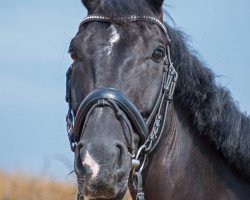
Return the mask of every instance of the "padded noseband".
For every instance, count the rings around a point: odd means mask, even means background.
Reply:
[[[119,114],[125,114],[128,119],[132,124],[134,128],[137,132],[136,132],[140,137],[141,141],[139,142],[144,143],[148,135],[148,129],[146,124],[143,118],[140,113],[136,107],[123,93],[116,89],[112,88],[101,88],[103,89],[98,89],[93,91],[89,94],[87,96],[82,102],[80,105],[76,115],[75,122],[74,131],[73,131],[76,141],[79,141],[86,117],[93,106],[96,107],[101,107],[108,106],[112,108],[115,112],[116,116],[118,117],[119,112],[122,111],[123,112]]]

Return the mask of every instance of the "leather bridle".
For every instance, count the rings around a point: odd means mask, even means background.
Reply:
[[[142,188],[142,177],[141,173],[145,166],[145,163],[148,157],[155,149],[160,140],[165,128],[168,108],[173,99],[173,95],[178,75],[174,68],[170,54],[170,40],[165,26],[156,18],[148,16],[138,16],[134,15],[120,18],[111,18],[100,15],[90,15],[85,18],[80,25],[80,27],[84,24],[95,21],[98,22],[106,22],[110,23],[122,21],[146,21],[158,25],[166,36],[167,40],[166,56],[164,59],[164,64],[162,76],[162,82],[160,92],[158,98],[150,115],[146,122],[136,107],[123,93],[116,89],[112,88],[105,88],[92,91],[81,103],[74,118],[71,103],[71,77],[72,65],[68,70],[66,76],[66,100],[68,103],[68,113],[66,117],[68,135],[72,151],[74,152],[78,141],[80,141],[81,135],[85,128],[92,111],[97,107],[103,107],[107,106],[113,109],[117,118],[121,124],[124,134],[129,153],[131,154],[132,159],[133,177],[134,175],[133,183],[136,194],[136,199],[140,200],[144,200],[144,194]],[[134,132],[140,136],[140,144],[136,153],[133,145],[132,136]]]

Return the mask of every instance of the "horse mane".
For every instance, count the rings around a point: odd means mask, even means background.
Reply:
[[[165,24],[171,39],[171,52],[174,65],[179,75],[179,77],[174,97],[175,102],[185,108],[185,112],[191,120],[192,127],[197,134],[203,135],[209,139],[222,154],[230,165],[232,166],[245,177],[250,178],[250,117],[245,114],[240,112],[237,104],[233,99],[229,91],[224,87],[220,86],[215,83],[215,75],[198,57],[194,51],[192,51],[185,41],[187,37],[180,31],[173,28],[167,24]]]

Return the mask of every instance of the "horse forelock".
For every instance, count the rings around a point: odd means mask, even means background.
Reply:
[[[154,12],[152,8],[147,1],[143,0],[119,0],[121,1],[113,0],[104,0],[106,1],[101,1],[94,7],[96,7],[93,11],[93,13],[96,13],[104,15],[108,17],[118,17],[130,15],[153,15]]]

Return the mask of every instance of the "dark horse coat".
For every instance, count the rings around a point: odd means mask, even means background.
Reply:
[[[179,76],[173,102],[170,107],[166,129],[156,150],[149,158],[146,167],[143,171],[144,183],[145,200],[188,199],[250,199],[250,117],[240,112],[230,93],[226,88],[216,85],[214,73],[204,65],[188,47],[185,42],[185,35],[165,23],[171,42],[171,57]],[[98,88],[113,87],[123,92],[137,107],[145,118],[149,116],[158,94],[161,82],[163,64],[162,51],[166,48],[167,42],[164,35],[157,25],[146,22],[129,22],[125,20],[121,23],[93,22],[83,24],[72,41],[69,52],[74,60],[71,77],[72,107],[75,115],[84,98],[92,91]],[[78,142],[75,154],[75,171],[77,175],[79,193],[93,199],[121,199],[127,186],[131,168],[131,157],[125,144],[123,131],[114,113],[109,107],[94,109]],[[145,15],[163,19],[162,4],[164,0],[82,0],[87,9],[89,14],[94,14],[112,17],[120,17],[132,15],[144,16]],[[138,135],[134,133],[133,138],[134,145],[138,148],[139,140]]]

